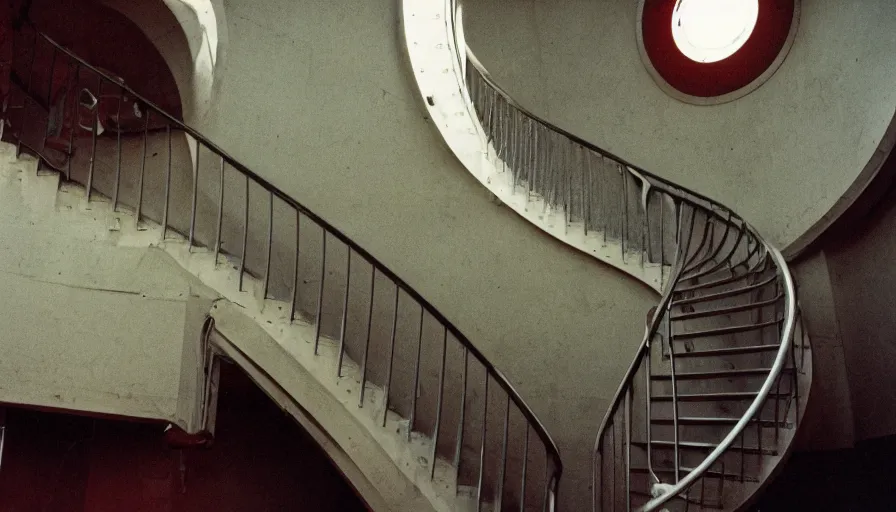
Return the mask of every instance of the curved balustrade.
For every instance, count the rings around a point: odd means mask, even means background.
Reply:
[[[40,157],[43,165],[86,187],[87,202],[109,200],[115,209],[131,209],[139,226],[150,222],[161,224],[163,241],[185,241],[193,251],[213,251],[216,265],[231,265],[241,285],[256,284],[266,308],[282,308],[284,322],[303,322],[315,326],[314,349],[326,343],[338,346],[337,374],[354,364],[362,383],[358,406],[365,407],[365,384],[384,389],[383,426],[388,414],[397,413],[408,420],[407,438],[417,431],[431,440],[432,452],[426,464],[431,479],[438,459],[455,471],[457,486],[473,488],[479,507],[491,504],[525,510],[553,510],[563,466],[555,442],[511,384],[459,330],[402,279],[340,231],[259,176],[197,132],[170,115],[114,77],[94,67],[34,29],[26,27],[16,34],[13,76],[14,89],[5,137]]]
[[[487,141],[489,160],[525,198],[535,197],[564,220],[569,229],[579,229],[618,249],[621,259],[662,268],[662,297],[649,322],[641,345],[599,429],[593,453],[594,510],[658,510],[663,507],[734,509],[749,499],[768,478],[789,447],[807,395],[811,361],[799,313],[793,279],[781,254],[734,212],[720,204],[644,171],[538,117],[514,101],[492,78],[463,41],[461,26],[453,29],[457,48],[466,49],[465,76],[466,93]]]

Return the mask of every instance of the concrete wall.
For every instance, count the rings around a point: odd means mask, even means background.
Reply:
[[[818,251],[811,256],[791,266],[797,285],[804,326],[808,332],[812,350],[814,379],[805,415],[797,436],[796,448],[803,450],[832,450],[852,447],[856,440],[856,433],[845,345],[831,278],[831,263],[825,251]]]
[[[506,209],[491,202],[486,192],[445,148],[418,105],[400,48],[398,2],[387,0],[366,3],[293,1],[256,3],[240,0],[223,2],[228,39],[215,98],[206,116],[190,114],[186,100],[184,117],[233,156],[348,234],[413,286],[464,332],[515,385],[559,442],[566,468],[561,494],[568,509],[582,509],[589,498],[590,450],[599,422],[642,337],[644,316],[656,295],[636,281],[550,239]],[[170,221],[183,232],[189,220],[191,159],[184,136],[176,133]],[[217,197],[217,161],[200,151],[197,237],[208,244],[214,225]],[[287,212],[276,205],[273,264],[273,295],[281,296],[291,271],[293,230]],[[149,140],[143,213],[160,218],[166,151],[162,133]],[[224,249],[233,253],[241,238],[243,182],[230,170],[225,184]],[[253,187],[250,201],[249,268],[257,273],[263,266],[268,200]],[[336,334],[342,294],[344,248],[329,247],[326,302],[334,317],[324,316],[324,334]],[[108,196],[112,188],[116,158],[114,137],[98,141],[94,186]],[[121,201],[133,205],[140,147],[139,138],[123,140]],[[302,282],[314,291],[318,283],[317,232],[309,230],[302,251],[312,256],[301,267]],[[89,150],[77,146],[72,177],[83,182]],[[349,332],[365,317],[350,315]],[[365,279],[351,279],[363,293]],[[139,90],[153,84],[130,83]],[[301,303],[300,314],[313,305]]]
[[[706,107],[684,104],[664,94],[651,79],[641,61],[635,40],[637,2],[626,0],[554,2],[483,0],[465,4],[465,33],[469,45],[498,82],[523,105],[564,128],[640,166],[722,202],[740,214],[779,247],[788,246],[822,217],[852,184],[876,150],[894,114],[896,69],[891,63],[896,46],[896,23],[889,0],[802,1],[802,18],[792,51],[776,74],[755,92],[728,104]]]
[[[642,336],[644,313],[654,301],[654,293],[614,270],[606,268],[549,239],[505,209],[491,203],[482,187],[456,162],[420,113],[399,51],[397,2],[269,2],[262,4],[240,1],[224,1],[229,39],[220,88],[212,109],[196,127],[240,160],[351,236],[415,287],[461,329],[517,386],[560,443],[567,469],[562,493],[570,503],[586,500],[591,446],[597,425]]]
[[[0,227],[3,249],[0,253],[0,299],[3,312],[0,329],[4,332],[0,362],[0,402],[172,421],[189,430],[196,428],[196,392],[202,381],[198,330],[210,306],[210,296],[203,287],[160,250],[118,246],[115,227],[81,209],[81,196],[64,187],[57,199],[58,175],[35,175],[36,161],[9,163],[15,148],[3,143],[0,153],[0,204],[4,221]]]
[[[863,227],[853,230],[854,234],[845,240],[833,241],[825,250],[829,268],[837,319],[842,337],[854,417],[855,435],[858,440],[896,434],[896,346],[893,335],[896,330],[896,317],[893,313],[893,305],[896,301],[896,275],[889,264],[896,249],[896,196],[891,192]]]

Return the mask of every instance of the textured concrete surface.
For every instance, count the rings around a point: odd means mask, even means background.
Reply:
[[[222,6],[228,35],[217,94],[207,114],[196,120],[196,127],[246,165],[338,227],[400,275],[455,324],[508,376],[557,440],[567,465],[561,495],[572,506],[588,496],[590,449],[599,422],[643,334],[643,315],[655,301],[655,293],[618,271],[599,264],[544,235],[511,212],[492,203],[479,183],[458,163],[426,120],[399,49],[397,1],[385,0],[358,5],[347,2],[278,2],[261,4],[226,0]],[[225,219],[225,248],[239,243],[242,184],[228,173],[225,203],[237,221]],[[274,257],[275,276],[291,264],[292,225],[281,224],[277,206]],[[254,251],[265,236],[266,198],[252,190],[250,244]],[[215,187],[200,189],[200,236],[207,235],[217,196]],[[338,268],[346,254],[337,252],[329,259],[334,285],[324,297],[339,301],[343,279]],[[176,181],[172,215],[182,226],[188,181]],[[176,136],[175,180],[189,180],[190,168],[182,165],[187,143]],[[214,161],[200,154],[200,175],[212,176]],[[309,258],[307,284],[312,291],[320,281]],[[250,266],[257,269],[264,253],[250,251]],[[310,255],[318,246],[311,232],[306,246]],[[152,166],[158,166],[165,153],[152,152]],[[96,182],[109,191],[109,173]],[[100,161],[115,157],[106,147]],[[325,317],[328,330],[339,323]],[[158,192],[160,181],[146,186]],[[364,288],[364,277],[351,280]]]
[[[157,249],[117,247],[117,231],[105,217],[92,216],[66,188],[56,193],[59,180],[56,175],[35,176],[36,161],[10,162],[13,147],[3,144],[0,165],[0,204],[4,221],[0,227],[4,248],[0,255],[0,281],[4,313],[0,319],[0,328],[5,333],[2,342],[0,401],[128,416],[172,420],[190,429],[195,395],[196,357],[191,357],[199,340],[191,331],[203,321],[203,315],[196,315],[190,304],[203,301],[206,289],[179,267],[175,261]]]
[[[356,5],[343,2],[283,2],[260,5],[237,1],[224,3],[230,43],[217,101],[198,128],[236,157],[351,236],[410,283],[466,334],[512,381],[559,442],[567,467],[561,494],[571,507],[588,496],[590,449],[597,425],[643,334],[643,316],[654,301],[654,293],[618,271],[603,266],[547,237],[508,211],[491,203],[481,185],[460,166],[425,119],[399,50],[397,2],[389,0]]]
[[[794,45],[779,71],[755,92],[728,104],[704,107],[681,103],[663,93],[646,72],[636,46],[637,3],[626,0],[595,2],[576,0],[553,2],[487,0],[465,4],[466,40],[496,80],[525,106],[571,132],[661,176],[711,197],[736,211],[779,247],[785,248],[826,214],[857,178],[878,147],[893,117],[896,97],[892,87],[896,74],[892,59],[896,45],[896,31],[888,0],[841,2],[831,0],[802,2],[802,17]]]

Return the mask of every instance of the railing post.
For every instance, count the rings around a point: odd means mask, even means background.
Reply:
[[[239,271],[238,290],[242,292],[243,290],[243,282],[247,261],[247,248],[249,224],[249,180],[246,174],[245,179],[244,212],[244,220],[240,266]]]
[[[168,227],[168,219],[170,203],[170,188],[172,164],[172,152],[171,127],[170,123],[166,123],[167,156],[167,166],[165,188],[165,193],[163,214],[162,223],[162,240],[165,241]]]
[[[520,488],[520,512],[525,512],[527,474],[527,472],[529,445],[529,435],[530,431],[527,423],[524,442],[523,457],[521,472],[522,474]]]
[[[121,141],[121,134],[122,130],[121,123],[121,104],[124,98],[124,89],[120,84],[119,89],[119,98],[117,110],[116,129],[116,155],[117,159],[116,166],[116,172],[113,193],[113,212],[117,210],[119,195],[121,175],[122,152]]]
[[[138,182],[138,195],[136,203],[136,210],[135,219],[136,227],[139,229],[142,211],[142,204],[144,189],[144,183],[146,162],[148,139],[148,129],[151,112],[151,109],[145,108],[146,112],[145,119],[142,143],[140,176]],[[73,129],[71,133],[75,133]],[[70,164],[71,157],[69,161]]]
[[[315,328],[314,355],[318,355],[318,351],[321,333],[322,321],[324,288],[326,272],[327,232],[325,228],[321,225],[322,233],[321,268],[320,271],[320,283],[318,291],[317,312],[316,310]]]
[[[266,259],[262,295],[262,301],[268,299],[268,294],[270,282],[271,264],[273,245],[273,214],[274,196],[272,193],[268,193],[269,200],[268,217],[268,225],[267,242]]]
[[[102,96],[103,81],[102,77],[98,75],[98,91],[97,96],[98,100],[94,106],[94,111],[92,131],[91,153],[86,188],[86,200],[89,205],[91,197],[93,186],[92,187],[95,167],[97,140],[99,125],[99,109],[100,105],[99,100]]]
[[[507,468],[507,457],[509,429],[510,399],[508,394],[505,406],[505,412],[503,426],[502,446],[501,453],[501,464],[498,484],[498,488],[496,492],[496,505],[495,510],[499,511],[502,510],[503,500],[503,493]],[[550,459],[546,449],[546,459]]]
[[[411,406],[407,434],[408,441],[410,441],[413,430],[416,417],[416,404],[418,392],[421,354],[423,336],[424,318],[425,311],[424,306],[420,304],[421,309],[420,313],[417,348],[416,353],[414,371],[414,377],[411,400]]]
[[[188,251],[191,251],[194,244],[196,219],[197,212],[198,190],[200,175],[200,156],[202,145],[198,139],[194,139],[196,146],[196,153],[193,165],[192,182],[190,221],[188,239]]]
[[[366,385],[367,367],[368,355],[370,344],[372,328],[372,320],[374,312],[376,270],[375,266],[371,265],[371,275],[369,291],[370,302],[369,303],[368,313],[367,332],[364,351],[362,356],[361,373],[361,386],[359,394],[359,407],[363,407]]]
[[[467,386],[468,358],[469,351],[465,348],[463,350],[463,361],[461,395],[459,421],[458,421],[454,459],[455,462],[456,480],[459,475],[462,461],[462,448],[464,433]],[[525,465],[524,470],[525,475]]]
[[[389,353],[389,357],[387,365],[387,373],[383,392],[385,399],[382,427],[385,427],[388,414],[390,399],[390,393],[394,355],[394,350],[399,310],[399,298],[400,288],[396,283],[392,324],[390,334]]]
[[[337,368],[337,377],[342,377],[341,371],[344,357],[347,328],[348,307],[349,303],[352,254],[352,247],[347,247],[348,251],[347,260],[346,272],[345,289],[340,327],[340,333],[338,357]]]
[[[447,328],[443,328],[443,339],[441,357],[441,363],[439,375],[439,386],[437,394],[437,406],[433,436],[432,437],[432,443],[430,477],[432,481],[434,477],[440,431],[441,418],[443,405],[444,388],[447,348]]]
[[[485,375],[483,398],[483,408],[480,451],[479,462],[479,471],[477,487],[477,511],[482,511],[482,503],[484,483],[486,447],[487,438],[488,406],[489,374],[486,370]]]
[[[76,120],[79,113],[79,106],[77,94],[81,67],[79,62],[76,62],[73,82],[74,87],[70,95],[72,98],[72,119]],[[74,136],[77,124],[74,120],[72,126],[69,132],[68,151],[68,157],[66,160],[66,167],[65,174],[67,182],[71,180],[71,163],[74,153]],[[65,104],[68,102],[64,102],[63,108],[65,111]]]
[[[35,29],[31,50],[31,57],[29,62],[28,81],[24,92],[21,121],[19,129],[19,134],[16,146],[16,157],[18,158],[21,154],[22,139],[24,138],[26,131],[26,124],[28,117],[25,112],[27,106],[31,98],[30,96],[32,87],[33,69],[37,48],[38,34]],[[88,191],[88,202],[89,200],[89,189]]]
[[[295,240],[294,270],[292,278],[292,284],[293,286],[290,307],[289,322],[292,323],[295,318],[295,314],[298,297],[300,261],[300,253],[301,215],[300,211],[296,208],[295,223],[296,221]]]
[[[225,178],[225,160],[223,155],[220,160],[219,183],[219,191],[218,206],[216,226],[216,233],[214,245],[214,267],[217,268],[218,262],[218,257],[221,250],[222,240],[221,241],[222,233],[224,200]]]
[[[678,393],[676,375],[675,350],[674,345],[674,334],[671,319],[671,301],[667,304],[665,315],[666,317],[667,341],[669,348],[671,379],[671,386],[673,417],[673,428],[674,450],[673,448],[675,482],[677,483],[680,479],[680,463],[679,440],[679,418]]]

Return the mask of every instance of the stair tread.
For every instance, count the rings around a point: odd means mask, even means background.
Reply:
[[[678,394],[678,401],[708,401],[741,400],[750,400],[755,399],[758,394],[757,392],[712,392],[708,393],[696,393]],[[661,401],[672,401],[673,395],[653,395],[650,400]],[[776,393],[772,392],[768,394],[769,398],[783,398],[791,396],[787,393]]]
[[[712,371],[688,372],[677,372],[675,376],[676,380],[694,380],[735,377],[742,376],[763,375],[771,373],[771,368],[750,368],[748,369],[720,370]],[[655,374],[651,376],[651,380],[661,381],[673,379],[671,374]],[[792,368],[786,367],[781,370],[785,372],[793,370]]]
[[[771,277],[758,283],[731,290],[727,290],[720,292],[693,297],[680,299],[673,299],[672,306],[677,306],[702,302],[710,301],[718,299],[725,298],[749,292],[763,287],[774,282],[777,277],[776,275],[772,275]]]
[[[681,293],[690,292],[702,289],[711,288],[736,282],[754,276],[769,272],[769,268],[764,268],[761,270],[754,270],[741,274],[717,279],[697,284],[682,286],[674,291],[676,293]]]
[[[714,503],[707,501],[701,503],[699,499],[686,497],[677,496],[671,499],[675,500],[679,500],[686,501],[692,504],[696,505],[700,505],[701,508],[709,508],[719,510],[723,509],[723,505],[720,503]],[[630,493],[635,495],[647,497],[653,497],[649,492],[637,489],[630,489]]]
[[[734,425],[742,418],[738,417],[702,417],[680,416],[678,420],[679,425]],[[660,424],[674,424],[673,418],[659,417],[651,417],[651,423]],[[761,423],[770,426],[774,426],[776,422],[773,420],[759,420],[755,418],[750,420],[750,423]],[[783,426],[784,422],[779,421],[778,423]]]
[[[767,328],[782,322],[783,318],[771,320],[763,322],[722,327],[713,328],[690,332],[674,333],[672,336],[673,339],[684,340],[712,336],[738,333]]]
[[[731,450],[751,454],[776,455],[775,451],[767,448],[762,448],[755,446],[741,446],[738,442],[734,442],[727,450]],[[704,450],[713,450],[720,444],[695,441],[680,441],[677,443],[680,448],[684,448]],[[655,439],[650,442],[651,445],[662,447],[674,447],[676,442],[668,440],[657,440]],[[647,443],[643,441],[637,441],[633,440],[632,445],[644,448]]]
[[[692,319],[729,314],[746,311],[753,309],[757,309],[774,305],[778,301],[783,299],[783,294],[779,293],[776,297],[762,301],[723,307],[698,311],[682,313],[673,313],[670,320],[677,321],[682,321]]]
[[[740,475],[729,472],[724,473],[720,471],[710,469],[710,470],[705,471],[704,475],[716,478],[724,478],[727,480],[740,480]],[[675,472],[674,468],[668,467],[652,467],[653,473],[672,474]],[[632,473],[645,474],[650,473],[646,467],[635,466],[630,469]],[[681,466],[679,468],[680,474],[685,475],[696,470],[693,467]],[[752,482],[758,481],[758,479],[746,474],[744,480]]]
[[[769,345],[755,345],[740,347],[733,347],[717,349],[696,350],[689,352],[676,352],[674,357],[678,358],[707,357],[755,353],[766,352],[776,352],[780,349],[780,345],[767,344]]]

